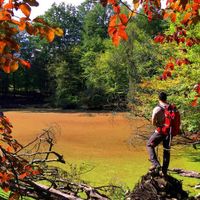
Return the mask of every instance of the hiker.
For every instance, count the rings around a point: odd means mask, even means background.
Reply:
[[[180,116],[178,111],[174,105],[171,105],[167,103],[167,95],[165,92],[161,92],[158,97],[159,101],[159,104],[153,109],[152,118],[152,125],[156,127],[156,129],[152,135],[150,137],[147,143],[147,148],[152,165],[149,169],[150,171],[155,170],[157,170],[163,173],[163,175],[166,175],[170,160],[170,146],[172,138],[172,136],[177,135],[180,130]],[[163,143],[163,163],[162,168],[159,162],[155,151],[155,147],[157,147],[162,141]]]

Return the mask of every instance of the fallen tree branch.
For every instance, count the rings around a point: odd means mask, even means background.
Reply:
[[[176,168],[172,169],[168,169],[169,171],[174,172],[180,175],[185,177],[198,178],[199,180],[200,176],[200,173],[198,172],[187,170],[186,170],[179,168]]]

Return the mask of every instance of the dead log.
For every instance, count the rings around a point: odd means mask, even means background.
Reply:
[[[175,169],[170,169],[168,170],[176,173],[180,175],[185,177],[198,178],[199,180],[200,176],[200,173],[198,172],[187,170],[186,170],[179,168],[173,168]]]

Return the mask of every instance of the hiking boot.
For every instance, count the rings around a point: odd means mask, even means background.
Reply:
[[[161,169],[161,168],[158,164],[157,166],[153,165],[148,169],[151,171],[157,170],[156,171],[159,169]]]

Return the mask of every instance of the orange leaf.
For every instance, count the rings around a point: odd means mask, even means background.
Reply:
[[[12,3],[8,3],[4,5],[4,9],[10,9],[10,10],[14,8],[13,4]]]
[[[191,5],[189,4],[187,4],[185,8],[185,10],[187,10],[191,8]]]
[[[192,13],[190,12],[188,13],[186,13],[182,21],[181,22],[182,24],[186,24],[189,19],[192,15]]]
[[[10,153],[12,151],[12,147],[10,146],[9,145],[6,149],[8,153],[9,152]]]
[[[18,59],[21,64],[27,68],[30,68],[30,63],[29,62],[22,59]]]
[[[21,5],[20,3],[19,9],[21,9],[22,13],[27,17],[29,17],[31,13],[31,8],[28,4],[22,3]]]
[[[172,22],[175,22],[176,20],[176,14],[172,12],[170,16]]]
[[[20,31],[24,31],[26,27],[26,23],[22,17],[20,20],[19,26],[18,24],[18,27]]]
[[[2,54],[4,50],[4,49],[6,46],[6,42],[2,41],[0,41],[0,53]]]
[[[10,21],[14,24],[19,25],[20,23],[20,22],[14,19],[13,19]]]
[[[110,17],[109,27],[115,27],[116,25],[117,15],[114,15]]]
[[[46,34],[45,33],[46,39],[49,41],[47,42],[52,42],[54,40],[55,34],[54,30],[50,28],[46,28],[45,30]]]
[[[125,26],[119,26],[118,34],[122,39],[127,40],[128,40],[128,36],[125,30]]]
[[[112,38],[113,44],[116,46],[118,46],[120,41],[120,37],[118,36],[118,32],[117,31],[113,34]]]
[[[128,22],[128,17],[124,14],[119,14],[119,17],[123,25],[126,25]]]
[[[18,62],[16,61],[12,61],[10,65],[10,72],[14,72],[18,69],[19,65],[18,67]]]
[[[109,36],[111,36],[118,30],[114,27],[108,27],[108,32]]]
[[[170,13],[165,12],[163,16],[163,19],[167,19],[170,15]]]
[[[9,12],[4,10],[0,11],[0,21],[7,21],[11,20],[11,17]]]

